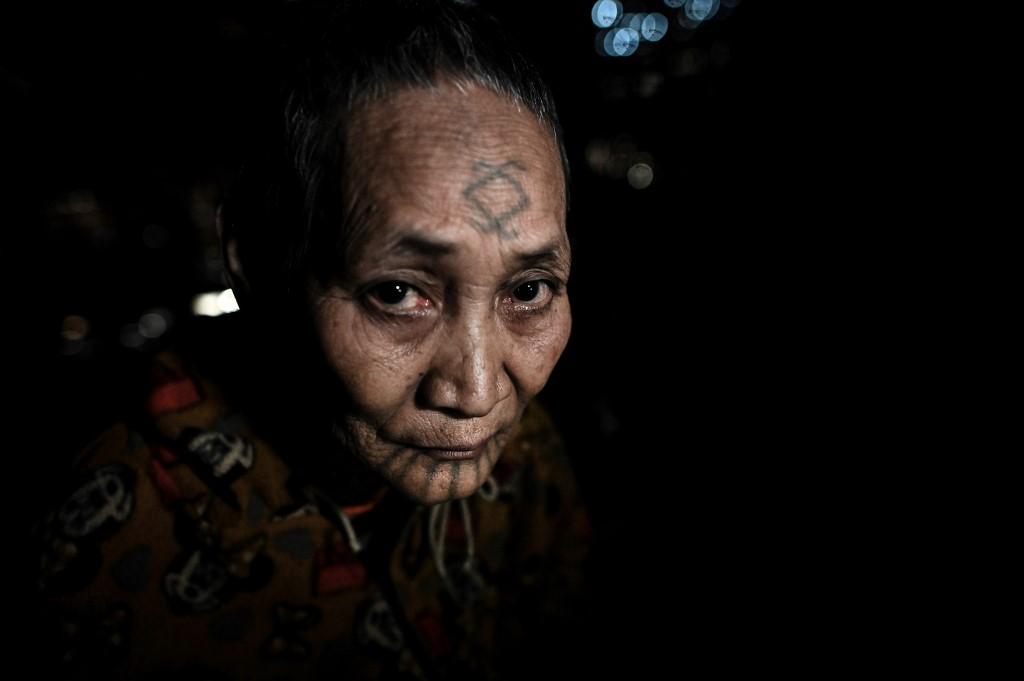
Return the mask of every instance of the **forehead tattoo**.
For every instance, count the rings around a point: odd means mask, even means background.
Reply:
[[[496,233],[502,240],[515,238],[517,234],[508,225],[509,221],[524,210],[530,205],[530,200],[514,173],[526,173],[526,166],[515,160],[508,160],[500,164],[492,164],[485,161],[476,161],[473,165],[474,179],[461,193],[475,213],[472,223],[482,233]],[[486,192],[495,189],[502,191],[501,199],[487,199]]]

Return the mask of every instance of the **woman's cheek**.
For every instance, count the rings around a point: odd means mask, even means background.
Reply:
[[[527,334],[519,339],[517,359],[519,382],[531,398],[543,388],[565,349],[571,332],[571,316],[567,304],[554,315],[540,328],[536,329],[535,333]]]
[[[356,314],[340,315],[333,325],[333,340],[330,362],[341,381],[343,390],[364,414],[377,420],[384,420],[413,397],[420,379],[426,371],[429,358],[421,333],[411,333],[408,328],[400,328],[398,333],[388,324],[381,324],[356,311]]]

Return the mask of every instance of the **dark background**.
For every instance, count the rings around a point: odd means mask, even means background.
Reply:
[[[810,664],[807,652],[841,645],[827,625],[848,593],[828,582],[837,563],[831,522],[816,514],[838,472],[822,450],[851,441],[845,433],[822,434],[846,407],[829,387],[845,360],[830,355],[831,339],[846,332],[829,313],[837,297],[820,283],[842,242],[828,226],[840,211],[825,204],[831,168],[819,162],[833,132],[816,126],[820,83],[794,78],[798,64],[817,58],[804,47],[806,33],[771,4],[749,0],[721,4],[716,17],[685,30],[662,0],[623,0],[626,12],[662,12],[669,20],[668,35],[625,58],[598,54],[590,2],[485,2],[538,61],[556,91],[573,173],[569,228],[574,241],[573,338],[542,397],[563,429],[597,533],[595,572],[601,596],[593,668],[641,678],[668,661],[687,667],[698,659],[723,669],[759,664],[785,670]],[[26,489],[45,488],[49,476],[124,407],[121,376],[153,344],[137,334],[142,315],[157,314],[173,329],[189,320],[193,296],[225,287],[212,219],[243,136],[247,102],[258,88],[268,39],[299,3],[209,2],[39,8],[7,22],[0,75],[8,104],[5,146],[14,169],[11,216],[28,243],[6,254],[19,273],[18,302],[28,303],[16,335],[29,343],[25,353],[27,425],[39,434],[25,463]],[[626,171],[638,162],[654,169],[649,187],[631,187]]]

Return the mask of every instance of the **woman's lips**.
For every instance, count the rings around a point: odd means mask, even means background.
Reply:
[[[471,445],[467,447],[451,448],[413,447],[417,450],[431,457],[438,461],[447,461],[468,460],[478,458],[483,452],[491,438],[489,438],[476,445]]]

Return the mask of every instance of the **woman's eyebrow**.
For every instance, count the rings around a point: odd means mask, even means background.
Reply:
[[[563,267],[567,267],[567,264],[564,249],[559,241],[554,240],[533,251],[518,253],[513,256],[513,262],[520,268],[549,264]]]
[[[456,244],[448,242],[438,241],[415,235],[405,235],[400,239],[388,250],[390,254],[401,255],[409,254],[435,257],[449,255],[457,250]]]
[[[458,249],[457,243],[435,240],[423,236],[407,234],[403,236],[388,249],[389,255],[418,255],[432,257],[448,256],[455,253]],[[564,250],[560,241],[556,239],[532,251],[514,253],[511,258],[515,267],[521,268],[547,264],[551,264],[563,267],[567,266]]]

